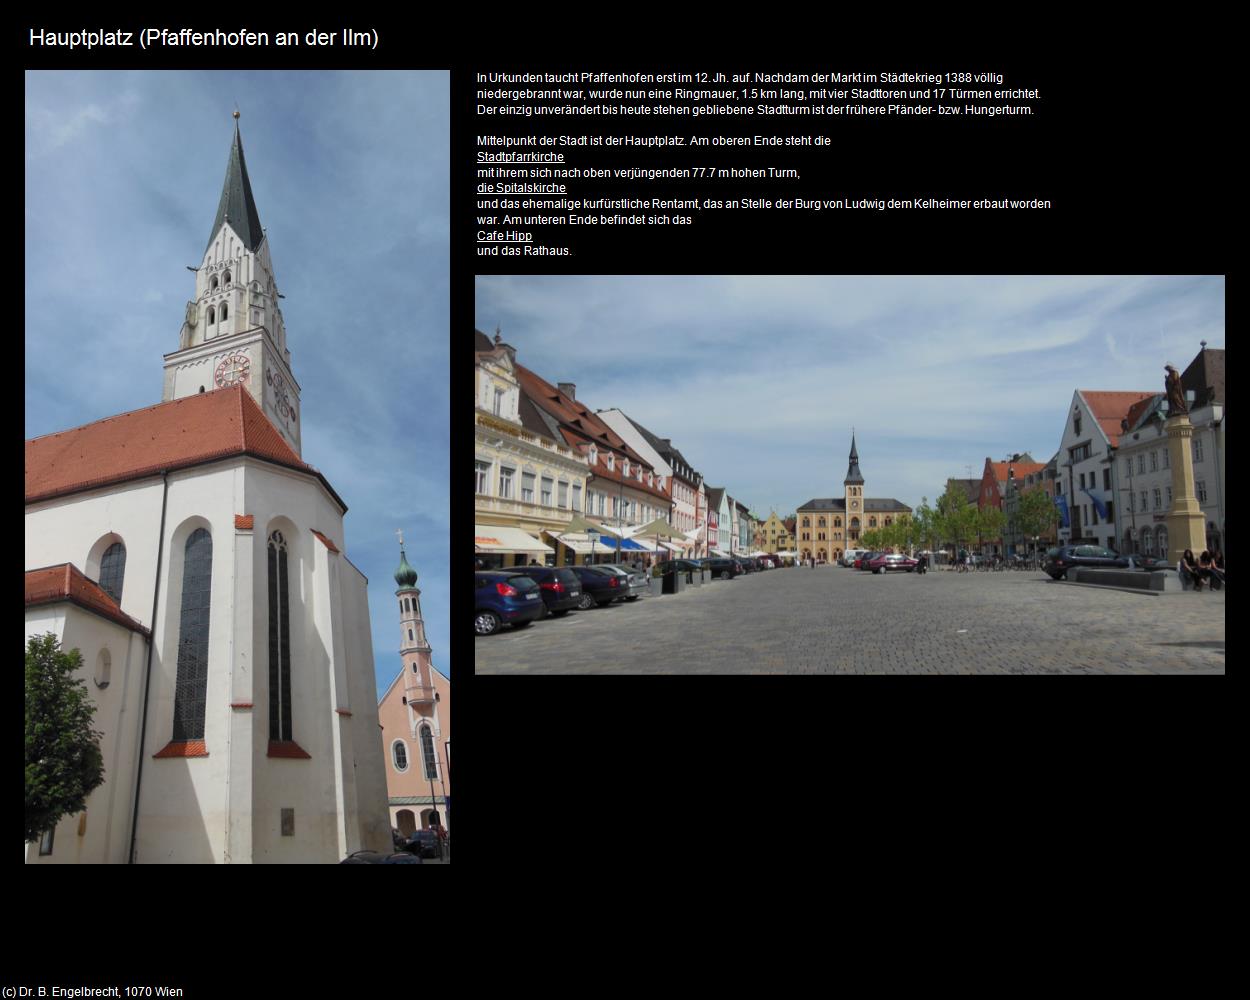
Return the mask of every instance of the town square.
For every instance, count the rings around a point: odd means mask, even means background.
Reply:
[[[1226,588],[1224,287],[1223,278],[494,277],[479,277],[475,345],[475,668],[478,673],[1223,673]]]

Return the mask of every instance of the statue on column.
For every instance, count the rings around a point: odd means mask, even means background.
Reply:
[[[1180,374],[1174,366],[1168,364],[1164,366],[1167,373],[1165,380],[1165,387],[1168,403],[1167,416],[1186,415],[1188,411],[1182,387]]]

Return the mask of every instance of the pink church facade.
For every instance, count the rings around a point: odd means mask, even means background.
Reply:
[[[417,574],[407,562],[401,546],[401,564],[396,573],[397,595],[400,616],[402,669],[379,702],[378,717],[381,724],[391,825],[405,837],[418,829],[429,829],[438,823],[451,831],[450,808],[451,781],[450,770],[450,681],[433,667],[431,649],[426,639],[416,583]]]

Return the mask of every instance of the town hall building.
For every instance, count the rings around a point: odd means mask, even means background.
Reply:
[[[268,238],[260,223],[243,155],[237,112],[225,183],[175,351],[164,357],[164,402],[25,442],[26,635],[55,633],[65,649],[78,648],[102,737],[105,782],[88,797],[86,809],[26,846],[26,863],[332,863],[359,849],[390,850],[391,840],[365,578],[348,558],[344,527],[347,506],[330,482],[302,458],[299,387],[292,369]]]
[[[813,558],[818,562],[838,561],[847,548],[858,548],[862,532],[891,525],[901,515],[910,515],[912,509],[896,499],[864,498],[864,479],[860,471],[855,439],[853,434],[847,474],[844,480],[843,497],[811,499],[796,510],[796,549],[804,560]]]

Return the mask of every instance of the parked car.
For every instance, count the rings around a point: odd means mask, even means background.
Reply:
[[[516,570],[475,572],[475,633],[484,636],[495,634],[505,622],[516,628],[525,628],[544,613],[544,606],[538,582]]]
[[[408,852],[399,852],[388,854],[380,852],[363,850],[352,853],[339,864],[419,864],[424,862],[420,857]]]
[[[579,606],[581,599],[582,586],[577,576],[569,567],[549,567],[527,566],[518,568],[517,572],[530,577],[538,583],[546,611],[550,615],[560,617]]]
[[[680,558],[672,558],[659,563],[659,567],[663,576],[670,576],[673,572],[692,573],[700,572],[706,560],[700,559],[695,560]]]
[[[913,572],[919,561],[902,554],[884,553],[869,561],[868,567],[875,575],[891,571],[902,571]]]
[[[613,573],[601,570],[595,566],[576,566],[570,567],[580,580],[582,593],[578,608],[586,610],[597,605],[604,606],[628,596],[628,586],[622,587],[619,576]]]
[[[432,858],[439,857],[440,853],[438,835],[434,830],[426,829],[415,830],[404,844],[403,850],[415,855],[419,858]]]
[[[1066,573],[1072,568],[1085,566],[1107,568],[1118,567],[1122,568],[1128,566],[1128,560],[1111,549],[1096,545],[1085,544],[1064,546],[1048,551],[1042,569],[1055,580],[1066,579]]]
[[[866,551],[855,560],[853,564],[855,569],[867,570],[869,561],[882,553],[878,552]]]
[[[639,596],[648,595],[650,591],[648,576],[644,573],[638,572],[629,566],[620,564],[599,564],[596,568],[614,571],[624,576],[623,584],[628,587],[628,595],[624,600],[631,601],[637,600]]]
[[[734,559],[726,557],[710,557],[702,560],[702,565],[710,571],[713,577],[724,579],[730,579],[742,574],[744,570],[741,563]]]
[[[1124,557],[1127,561],[1129,568],[1141,569],[1146,571],[1165,570],[1174,568],[1166,558],[1136,554],[1131,554]]]

